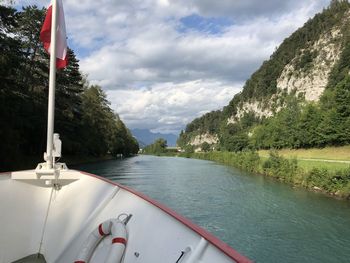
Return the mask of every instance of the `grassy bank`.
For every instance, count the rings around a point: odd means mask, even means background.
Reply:
[[[334,147],[317,148],[307,149],[284,149],[276,151],[282,156],[288,158],[292,157],[310,159],[322,159],[337,160],[341,160],[350,161],[350,145],[346,145],[348,146]],[[269,156],[269,151],[267,150],[260,150],[259,153],[260,156]]]
[[[289,184],[306,188],[315,191],[320,191],[341,198],[350,199],[350,164],[345,164],[345,167],[331,169],[326,167],[311,167],[309,162],[307,166],[303,161],[299,161],[295,158],[286,158],[282,156],[277,152],[270,152],[268,156],[260,157],[258,153],[248,151],[235,153],[231,152],[218,152],[196,153],[184,153],[178,154],[178,156],[192,158],[202,159],[214,161],[241,169],[248,172],[265,175]]]
[[[280,156],[282,157],[289,160],[296,159],[298,162],[299,167],[300,167],[307,171],[310,171],[315,168],[319,168],[319,169],[323,168],[331,170],[338,170],[345,169],[350,166],[350,163],[335,162],[329,161],[318,160],[310,159],[300,159],[293,157],[285,157],[281,155]],[[270,157],[266,156],[261,156],[259,155],[262,160],[266,160]]]
[[[301,149],[284,149],[276,151],[279,155],[285,158],[290,159],[298,159],[298,165],[305,170],[310,171],[315,168],[323,168],[331,170],[337,170],[346,169],[350,164],[350,146],[343,146],[341,147],[327,147],[323,148]],[[262,159],[267,159],[269,156],[269,150],[261,150],[257,152]]]
[[[350,145],[346,145],[348,146],[334,147],[317,148],[307,149],[282,149],[277,151],[280,156],[287,158],[308,159],[323,160],[346,161],[350,161]],[[258,152],[260,156],[265,157],[269,157],[269,150],[259,150]]]

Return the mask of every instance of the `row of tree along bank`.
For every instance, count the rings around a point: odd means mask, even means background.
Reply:
[[[268,158],[261,158],[256,151],[244,151],[240,152],[217,152],[195,153],[180,153],[176,156],[209,160],[218,162],[227,165],[236,167],[244,171],[263,175],[275,178],[280,181],[297,186],[301,186],[314,191],[321,191],[340,198],[350,199],[350,165],[347,169],[331,170],[324,168],[314,168],[310,170],[307,170],[301,167],[296,159],[287,159],[280,156],[277,152],[271,151]]]
[[[0,5],[0,115],[0,136],[1,140],[0,155],[0,170],[11,170],[21,168],[33,168],[37,160],[42,160],[42,155],[46,147],[46,135],[49,58],[39,39],[40,30],[45,14],[46,9],[39,9],[35,6],[28,6],[19,11],[11,7]],[[108,155],[115,156],[119,154],[127,156],[138,152],[138,144],[124,124],[112,110],[101,87],[89,84],[84,76],[80,71],[78,61],[72,49],[68,51],[69,66],[57,72],[55,124],[55,132],[59,133],[63,142],[63,156],[78,156],[82,159],[103,158]]]
[[[292,185],[304,187],[311,190],[323,192],[339,198],[350,199],[350,166],[345,169],[332,170],[325,168],[319,168],[305,169],[299,165],[297,159],[288,159],[281,156],[275,151],[270,151],[268,158],[261,158],[256,151],[226,152],[215,151],[209,152],[185,152],[181,153],[173,150],[169,151],[166,147],[166,141],[159,139],[144,149],[144,154],[151,154],[161,156],[174,156],[190,158],[194,158],[214,161],[226,165],[232,166],[251,173],[260,174],[274,178],[278,180]]]
[[[176,153],[176,149],[169,150],[167,145],[167,141],[165,139],[161,138],[154,140],[154,143],[151,144],[144,147],[143,151],[142,151],[144,154],[159,155],[171,153]]]

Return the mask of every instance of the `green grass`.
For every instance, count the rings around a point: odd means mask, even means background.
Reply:
[[[306,171],[309,171],[315,168],[321,169],[325,168],[326,169],[335,171],[336,170],[342,170],[350,167],[350,164],[348,163],[328,162],[312,160],[303,160],[297,159],[298,165],[298,166],[302,168]],[[259,153],[260,157],[262,161],[266,161],[269,157],[264,155],[260,155],[260,151]],[[285,155],[284,158],[291,159],[294,157],[287,158]]]
[[[317,148],[307,149],[285,149],[279,150],[277,151],[279,155],[283,156],[284,158],[311,159],[322,159],[333,160],[350,161],[350,145],[346,145],[348,146],[334,147]],[[269,150],[260,150],[258,154],[262,157],[268,157],[269,155]]]
[[[350,146],[334,147],[317,148],[307,149],[287,149],[277,150],[277,153],[281,156],[288,159],[297,159],[298,163],[298,166],[306,170],[306,171],[310,171],[315,168],[323,169],[324,168],[333,171],[345,169],[350,167],[350,163],[343,163],[341,161],[350,162]],[[258,152],[260,157],[265,161],[269,156],[269,150],[260,150]],[[310,160],[304,160],[308,158]]]
[[[313,168],[317,168],[321,169],[325,168],[329,170],[342,170],[350,167],[350,164],[345,163],[329,162],[314,161],[304,160],[298,160],[298,163],[299,167],[303,168],[307,171],[309,171],[313,169]]]
[[[329,162],[312,160],[298,160],[289,156],[289,158],[284,157],[275,151],[271,152],[268,156],[262,156],[255,152],[218,152],[196,153],[183,153],[178,155],[184,157],[211,160],[227,165],[236,167],[242,170],[271,177],[283,182],[297,186],[304,187],[313,191],[317,190],[339,198],[350,199],[350,164],[346,163]]]

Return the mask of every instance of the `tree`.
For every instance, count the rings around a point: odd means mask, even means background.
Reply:
[[[311,147],[320,146],[321,137],[320,132],[318,128],[322,120],[322,113],[318,106],[314,103],[310,103],[305,106],[302,110],[301,116],[299,121],[297,125],[297,132],[298,132],[297,136],[299,144],[295,146],[306,148]]]
[[[147,154],[158,154],[165,153],[166,151],[167,145],[167,141],[162,138],[158,138],[160,139],[156,139],[153,144],[149,145],[144,148],[144,152]]]
[[[49,64],[49,57],[39,40],[40,29],[45,13],[45,9],[39,9],[35,6],[28,6],[19,11],[0,4],[0,110],[1,114],[0,123],[0,136],[3,143],[0,149],[0,168],[5,170],[30,168],[17,166],[24,157],[33,159],[33,165],[42,159],[42,154],[45,150],[46,145],[46,124]],[[111,153],[122,153],[127,156],[138,152],[138,143],[116,114],[111,110],[105,94],[99,86],[90,86],[84,79],[79,69],[79,65],[73,50],[68,49],[69,65],[65,69],[57,71],[56,92],[56,110],[55,131],[60,133],[63,141],[63,151],[65,155],[90,155],[99,156]]]
[[[48,62],[48,56],[39,38],[42,22],[44,20],[46,9],[38,9],[36,5],[23,8],[22,12],[19,12],[18,21],[18,29],[17,31],[22,41],[22,48],[24,56],[23,66],[23,70],[20,78],[23,82],[29,91],[40,88],[40,91],[44,90],[48,85],[48,75],[49,71]]]
[[[328,90],[323,97],[321,101],[321,106],[323,110],[323,118],[318,128],[318,130],[322,137],[321,142],[322,145],[342,145],[350,143],[350,108],[349,104],[350,100],[350,78],[348,75],[332,89]]]
[[[22,42],[16,33],[18,29],[18,17],[19,15],[14,8],[0,5],[0,83],[0,110],[1,114],[0,123],[0,137],[3,143],[0,148],[0,166],[3,166],[3,169],[12,169],[10,163],[17,158],[22,153],[21,144],[23,140],[23,133],[19,128],[23,124],[19,118],[17,113],[21,111],[21,105],[28,101],[28,96],[23,93],[24,86],[22,82],[19,82],[18,77],[22,71],[22,65],[24,58],[22,50]]]
[[[210,151],[211,147],[210,146],[207,142],[203,142],[201,146],[201,150],[205,152],[206,152]]]

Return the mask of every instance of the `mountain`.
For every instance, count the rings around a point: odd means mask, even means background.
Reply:
[[[203,143],[212,145],[218,149],[233,151],[238,151],[248,148],[260,149],[279,148],[320,147],[327,145],[339,145],[350,144],[350,4],[343,0],[333,0],[328,8],[311,19],[284,41],[278,48],[245,83],[242,91],[234,96],[228,105],[219,111],[214,111],[192,121],[180,135],[178,145],[182,147],[202,148]]]
[[[136,138],[138,141],[140,145],[140,147],[143,147],[147,145],[151,144],[157,139],[162,138],[166,140],[168,146],[176,146],[177,135],[172,134],[152,133],[152,132],[146,129],[132,129],[131,132]]]

